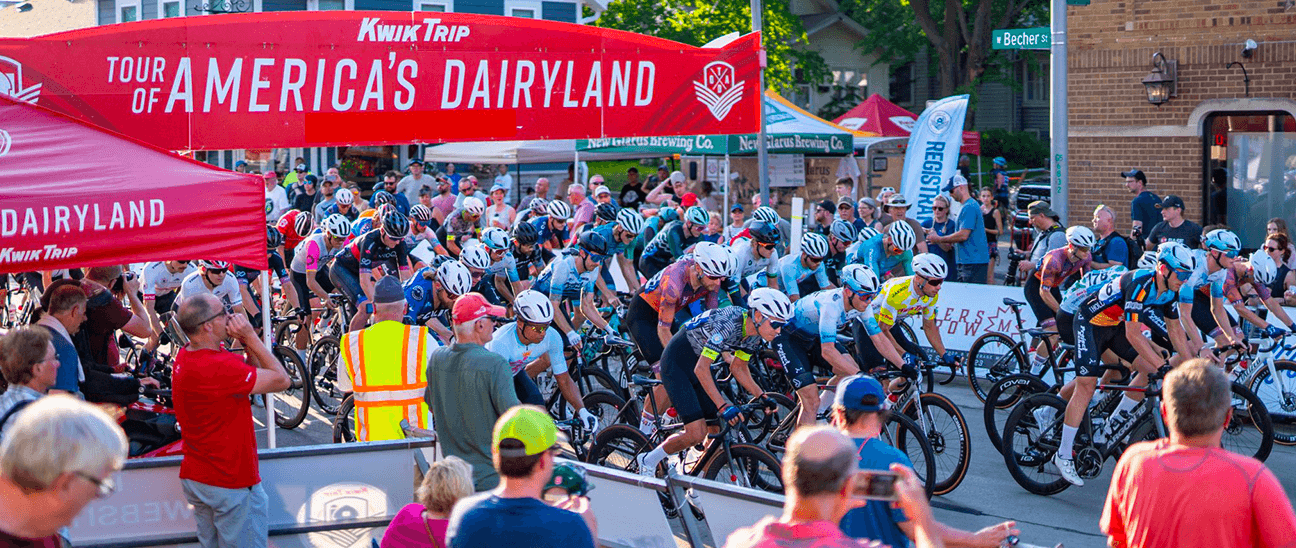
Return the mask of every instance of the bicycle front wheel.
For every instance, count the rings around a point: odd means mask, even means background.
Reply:
[[[337,387],[338,375],[347,375],[341,365],[339,341],[336,337],[326,336],[315,342],[310,349],[308,361],[310,365],[313,386],[311,391],[314,399],[323,413],[330,415],[336,414],[346,394]]]
[[[1259,398],[1247,388],[1238,383],[1232,383],[1232,417],[1225,427],[1221,441],[1223,448],[1242,455],[1247,455],[1263,462],[1270,454],[1274,439],[1274,430],[1268,411]]]
[[[757,489],[768,492],[783,494],[783,485],[781,475],[781,464],[769,451],[753,445],[745,444],[734,444],[729,447],[728,455],[722,449],[708,462],[703,471],[703,478],[724,483]]]
[[[930,443],[918,425],[910,418],[902,414],[890,413],[880,436],[885,442],[902,451],[908,456],[916,474],[923,483],[928,499],[933,496],[935,488],[935,460],[933,451]]]
[[[1060,442],[1066,402],[1053,394],[1034,394],[1027,397],[1014,407],[1006,423],[1002,440],[1002,454],[1010,474],[1017,483],[1031,493],[1048,496],[1060,493],[1071,485],[1050,462],[1056,453]],[[1042,425],[1037,422],[1037,415],[1047,418],[1048,422]]]
[[[980,401],[985,402],[989,391],[999,380],[1013,374],[1024,372],[1027,366],[1026,358],[1020,346],[1011,338],[1001,333],[991,332],[983,335],[974,342],[969,351],[965,363],[967,378],[974,393]]]
[[[349,443],[356,442],[354,420],[354,401],[353,396],[349,395],[340,403],[338,410],[333,419],[332,426],[332,437],[334,443]]]
[[[285,390],[274,395],[275,421],[280,428],[289,429],[294,429],[302,423],[307,414],[311,397],[310,392],[311,385],[309,372],[294,350],[283,345],[275,345],[273,353],[289,376],[290,384]]]
[[[617,469],[633,473],[638,472],[635,458],[638,454],[646,452],[653,448],[651,440],[636,428],[622,424],[615,424],[601,430],[596,436],[587,456],[588,463]]]
[[[1049,388],[1048,384],[1032,375],[1023,373],[1011,375],[1002,379],[995,383],[988,393],[983,408],[983,415],[986,431],[991,444],[1002,454],[1002,433],[1013,407],[1023,398],[1031,394],[1047,392]]]
[[[970,462],[970,438],[966,421],[961,412],[949,399],[939,394],[925,393],[920,396],[922,413],[918,413],[918,407],[911,399],[902,412],[915,421],[924,433],[931,446],[936,464],[934,494],[943,495],[953,491],[965,479]],[[897,441],[903,443],[904,433],[897,435]]]
[[[1287,446],[1296,445],[1296,362],[1284,360],[1274,361],[1275,376],[1271,374],[1268,368],[1261,369],[1251,382],[1249,388],[1264,405],[1269,414],[1274,431],[1274,442]]]

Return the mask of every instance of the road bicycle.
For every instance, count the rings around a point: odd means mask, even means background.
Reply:
[[[347,394],[338,387],[338,374],[346,374],[342,370],[339,341],[348,328],[349,317],[346,313],[347,303],[342,294],[329,294],[332,305],[321,311],[319,318],[311,328],[313,342],[310,347],[307,360],[312,381],[311,395],[321,412],[327,415],[336,415]]]
[[[1282,338],[1273,339],[1258,337],[1249,338],[1247,346],[1243,348],[1239,363],[1229,372],[1232,380],[1248,387],[1266,408],[1273,424],[1275,443],[1287,446],[1296,445],[1296,362],[1276,359],[1277,352],[1294,350],[1296,346],[1287,346],[1284,341],[1291,334],[1285,334]]]
[[[1032,374],[1040,378],[1050,371],[1054,373],[1055,383],[1064,384],[1074,376],[1070,366],[1073,354],[1070,348],[1056,342],[1057,331],[1025,327],[1021,310],[1027,303],[1004,297],[1003,304],[1013,310],[1019,334],[1015,337],[999,332],[988,332],[977,338],[968,351],[966,373],[969,384],[977,398],[986,403],[989,391],[998,381],[1010,375],[1030,372],[1028,356],[1032,356],[1039,344],[1044,344],[1045,356],[1044,368]]]
[[[919,430],[932,447],[934,464],[934,493],[938,495],[948,494],[958,487],[965,478],[970,464],[971,442],[966,420],[956,405],[944,395],[920,390],[924,372],[930,370],[931,364],[924,358],[920,358],[917,367],[907,367],[899,371],[890,369],[875,373],[876,378],[884,384],[893,379],[904,379],[904,385],[899,393],[892,393],[896,398],[891,407],[893,411],[907,416],[917,424]],[[896,436],[896,447],[903,447],[908,442],[909,430],[898,430]]]

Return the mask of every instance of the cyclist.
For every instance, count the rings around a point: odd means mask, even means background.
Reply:
[[[778,279],[778,256],[775,250],[780,237],[777,225],[758,220],[752,222],[746,229],[748,237],[736,238],[729,248],[736,262],[730,286],[736,289],[730,292],[730,300],[735,304],[743,304],[743,298],[755,287],[776,287]],[[765,275],[765,280],[759,280],[762,270]]]
[[[889,278],[897,268],[902,268],[905,276],[912,276],[914,273],[912,264],[914,259],[912,250],[916,241],[916,234],[907,222],[893,222],[881,233],[866,240],[860,239],[847,250],[847,262],[868,266],[883,279]]]
[[[1075,388],[1066,408],[1060,446],[1052,461],[1066,481],[1078,486],[1084,483],[1076,471],[1072,457],[1075,438],[1103,369],[1101,355],[1109,350],[1144,374],[1135,376],[1131,384],[1135,386],[1146,386],[1148,375],[1164,362],[1153,343],[1143,332],[1141,326],[1147,316],[1158,316],[1168,320],[1178,320],[1179,313],[1174,306],[1176,295],[1197,269],[1199,257],[1179,243],[1166,243],[1158,249],[1158,263],[1155,269],[1126,272],[1086,298],[1081,304],[1075,318],[1076,368]],[[1191,356],[1183,328],[1178,321],[1166,321],[1165,326],[1173,348],[1181,356]],[[1142,398],[1142,393],[1126,392],[1113,414],[1113,423],[1121,415],[1133,409]],[[1052,420],[1047,416],[1036,419]]]
[[[940,290],[948,274],[948,266],[943,259],[932,253],[923,253],[914,257],[912,264],[914,275],[890,279],[881,285],[879,297],[873,300],[870,307],[870,313],[875,326],[870,326],[869,335],[875,330],[881,333],[882,338],[865,337],[862,344],[856,339],[863,363],[871,367],[880,362],[878,358],[883,348],[887,348],[899,355],[905,356],[911,365],[915,357],[923,355],[916,341],[908,340],[896,324],[910,316],[921,315],[923,330],[927,340],[940,357],[941,365],[954,366],[954,356],[945,349],[940,331],[935,322],[935,305],[938,299]],[[893,380],[890,387],[893,392],[899,391],[907,384],[904,380],[898,378]],[[887,358],[894,365],[894,359]]]
[[[404,320],[407,325],[423,325],[431,329],[433,333],[442,344],[448,344],[454,336],[448,326],[452,325],[449,317],[455,299],[471,290],[471,275],[467,267],[457,260],[447,260],[435,268],[428,266],[422,268],[403,285],[408,306]]]
[[[330,279],[356,310],[350,324],[350,330],[354,331],[363,328],[367,319],[372,312],[373,270],[380,268],[385,275],[398,275],[402,282],[410,278],[411,270],[409,263],[408,250],[403,240],[409,229],[406,217],[393,209],[382,220],[382,227],[363,234],[338,251],[329,270]]]
[[[198,270],[189,274],[182,283],[175,300],[173,306],[178,309],[178,305],[190,297],[201,294],[212,294],[220,300],[228,313],[234,313],[238,307],[246,307],[237,283],[228,273],[230,263],[222,261],[206,260],[198,262]]]
[[[491,295],[487,296],[489,301],[498,304],[499,298],[491,284],[483,284],[487,270],[492,266],[491,254],[481,242],[474,242],[463,247],[458,260],[469,268],[473,290],[479,292],[483,289],[490,291]]]
[[[573,213],[571,205],[562,200],[552,200],[545,206],[547,215],[535,218],[530,221],[539,234],[538,239],[545,249],[550,251],[563,248],[564,243],[570,239],[567,223]],[[546,261],[552,260],[552,252],[544,253]]]
[[[1222,346],[1243,342],[1236,328],[1237,323],[1227,314],[1224,301],[1225,297],[1224,286],[1228,271],[1233,267],[1241,249],[1240,239],[1233,232],[1222,229],[1209,231],[1202,239],[1203,250],[1193,250],[1198,259],[1195,274],[1179,289],[1180,317],[1189,318],[1197,329],[1187,329],[1192,355],[1196,355],[1203,346],[1202,332],[1213,339]]]
[[[596,227],[592,229],[602,235],[611,245],[611,255],[621,254],[620,266],[621,272],[631,294],[639,293],[641,286],[633,257],[633,253],[640,236],[644,229],[645,221],[639,213],[630,209],[618,209],[614,221]],[[605,264],[602,276],[605,285],[611,284],[612,280],[609,269],[611,265]],[[606,204],[600,204],[599,208],[603,209]]]
[[[350,189],[344,188],[339,188],[334,194],[334,199],[335,203],[330,205],[324,209],[325,215],[339,214],[345,217],[350,221],[355,222],[359,217],[359,209],[354,205],[355,198],[354,194]]]
[[[1045,253],[1038,269],[1026,279],[1024,290],[1024,298],[1030,306],[1041,328],[1051,328],[1056,322],[1056,316],[1062,296],[1063,285],[1066,280],[1089,269],[1092,257],[1090,252],[1096,240],[1092,230],[1083,226],[1073,226],[1065,230],[1067,245]],[[1046,361],[1046,345],[1042,344],[1036,346],[1031,365],[1032,371],[1038,371]]]
[[[328,267],[333,256],[343,245],[350,233],[350,225],[343,215],[330,215],[321,222],[321,230],[311,235],[299,243],[290,266],[292,284],[298,296],[299,305],[303,310],[309,306],[311,294],[318,297],[324,306],[333,306],[327,295],[335,289],[328,275]]]
[[[778,337],[783,327],[793,315],[793,305],[785,295],[774,289],[757,287],[749,296],[748,307],[733,306],[717,309],[709,309],[684,324],[666,345],[662,360],[661,379],[684,427],[651,451],[636,456],[639,474],[652,476],[659,463],[669,456],[705,441],[705,419],[722,418],[732,424],[744,419],[738,409],[725,401],[714,380],[710,366],[725,354],[730,354],[729,371],[748,394],[764,396],[764,392],[751,376],[748,363],[761,348]]]
[[[844,220],[838,219],[833,221],[829,227],[828,235],[829,245],[829,253],[824,260],[824,266],[827,273],[829,284],[839,285],[839,273],[847,263],[847,249],[857,241],[858,232],[853,224]]]
[[[516,265],[516,276],[519,290],[529,288],[533,277],[543,268],[544,264],[542,249],[539,245],[539,232],[534,224],[527,222],[520,222],[513,227],[512,234],[512,244],[510,254]]]
[[[684,250],[701,241],[701,234],[710,222],[710,213],[700,206],[692,206],[686,210],[682,221],[673,221],[664,225],[647,245],[639,263],[639,271],[646,278],[650,279],[684,254]]]
[[[587,431],[593,433],[597,427],[597,418],[584,407],[580,391],[570,375],[563,350],[563,337],[551,326],[554,316],[554,307],[547,296],[533,289],[520,292],[513,304],[517,320],[497,328],[485,348],[504,357],[511,367],[518,398],[522,403],[546,407],[545,401],[531,376],[548,369],[552,370],[558,389],[564,399],[573,409]]]
[[[752,218],[747,224],[745,228],[737,233],[731,240],[731,244],[741,238],[747,238],[751,237],[750,232],[751,225],[757,221],[764,222],[778,229],[780,238],[776,246],[776,251],[781,255],[786,253],[789,243],[791,227],[789,223],[781,218],[776,210],[767,206],[759,206],[753,212]]]
[[[463,203],[463,207],[457,214],[452,216],[435,232],[451,256],[458,257],[462,248],[468,240],[475,239],[480,233],[480,222],[481,216],[485,210],[485,205],[479,197],[466,197]]]
[[[145,346],[146,351],[151,352],[160,345],[160,337],[163,330],[159,315],[172,310],[180,288],[185,278],[198,270],[187,260],[178,260],[174,261],[148,262],[143,269],[141,289],[144,303],[153,332]],[[7,278],[0,274],[0,284],[6,284]]]
[[[629,304],[622,323],[637,346],[641,354],[649,364],[654,364],[661,359],[662,351],[675,331],[674,326],[677,311],[686,309],[694,301],[703,301],[706,309],[718,308],[719,301],[717,293],[722,281],[730,275],[732,260],[728,251],[718,244],[704,243],[696,246],[691,254],[685,255],[650,279],[642,292],[636,295]]]
[[[834,386],[839,379],[859,372],[859,366],[837,340],[839,330],[855,319],[864,317],[881,284],[877,276],[867,265],[851,264],[842,270],[843,288],[815,292],[796,302],[792,318],[781,335],[773,341],[773,347],[778,354],[788,380],[800,398],[802,407],[797,421],[802,425],[814,425],[818,414],[834,398],[821,397],[814,372],[819,369],[830,369],[833,377],[828,384]]]
[[[533,287],[537,291],[548,296],[555,310],[562,310],[563,301],[579,300],[579,307],[571,312],[570,317],[566,314],[557,314],[556,319],[557,327],[563,331],[568,344],[579,350],[581,346],[580,334],[575,330],[586,318],[601,330],[608,331],[610,327],[595,308],[593,296],[598,280],[598,267],[607,259],[610,246],[601,234],[591,232],[581,236],[576,253],[562,255],[546,266],[537,278]]]
[[[309,212],[293,209],[286,212],[279,218],[275,226],[284,238],[283,249],[283,258],[285,263],[290,265],[293,261],[295,250],[299,243],[312,233],[314,229],[313,215]]]
[[[829,241],[824,235],[814,232],[808,232],[802,236],[800,255],[789,254],[779,258],[778,265],[780,287],[794,303],[801,295],[831,288],[824,264],[824,259],[829,253]]]
[[[675,208],[668,205],[664,205],[656,210],[657,214],[646,219],[644,235],[639,247],[646,247],[646,244],[652,240],[661,229],[671,222],[679,220],[679,211]],[[639,249],[637,254],[642,255],[642,249]]]
[[[1277,265],[1271,256],[1261,251],[1254,252],[1247,262],[1235,261],[1228,270],[1223,285],[1224,296],[1240,317],[1261,329],[1266,337],[1281,337],[1286,331],[1279,327],[1271,325],[1256,313],[1246,306],[1246,300],[1241,290],[1250,285],[1251,289],[1247,296],[1254,295],[1280,322],[1296,331],[1296,327],[1277,299],[1273,297],[1269,287],[1277,276]],[[1240,337],[1240,333],[1234,333]]]
[[[490,263],[480,284],[481,288],[480,292],[490,300],[493,293],[499,304],[512,304],[518,291],[517,286],[519,281],[517,260],[510,250],[513,244],[507,231],[498,227],[490,227],[483,230],[480,241],[489,253]]]
[[[406,243],[412,249],[417,246],[423,241],[428,241],[436,253],[443,255],[448,255],[431,226],[434,220],[432,209],[421,204],[416,204],[410,210],[409,216],[411,231],[404,239]]]
[[[233,265],[233,271],[235,279],[239,286],[243,301],[248,304],[250,321],[254,327],[260,328],[263,320],[261,316],[262,312],[258,298],[261,288],[254,283],[258,278],[261,271],[237,265]],[[284,235],[273,225],[267,223],[266,228],[269,271],[274,273],[281,287],[288,287],[291,282],[283,259],[279,251],[284,241]],[[284,297],[292,307],[299,308],[296,292],[286,291]]]

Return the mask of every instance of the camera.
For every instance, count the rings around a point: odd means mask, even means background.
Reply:
[[[896,473],[887,471],[865,470],[856,473],[856,478],[852,494],[854,498],[870,500],[893,501],[898,500],[896,487],[899,477]]]

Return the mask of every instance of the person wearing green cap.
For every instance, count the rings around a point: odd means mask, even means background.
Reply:
[[[449,548],[468,548],[510,546],[534,548],[594,548],[597,526],[587,498],[580,496],[569,497],[556,506],[549,506],[540,498],[552,479],[561,438],[554,422],[545,410],[535,406],[521,405],[510,408],[496,423],[492,435],[493,464],[500,477],[499,487],[459,501],[451,512],[447,533]]]

